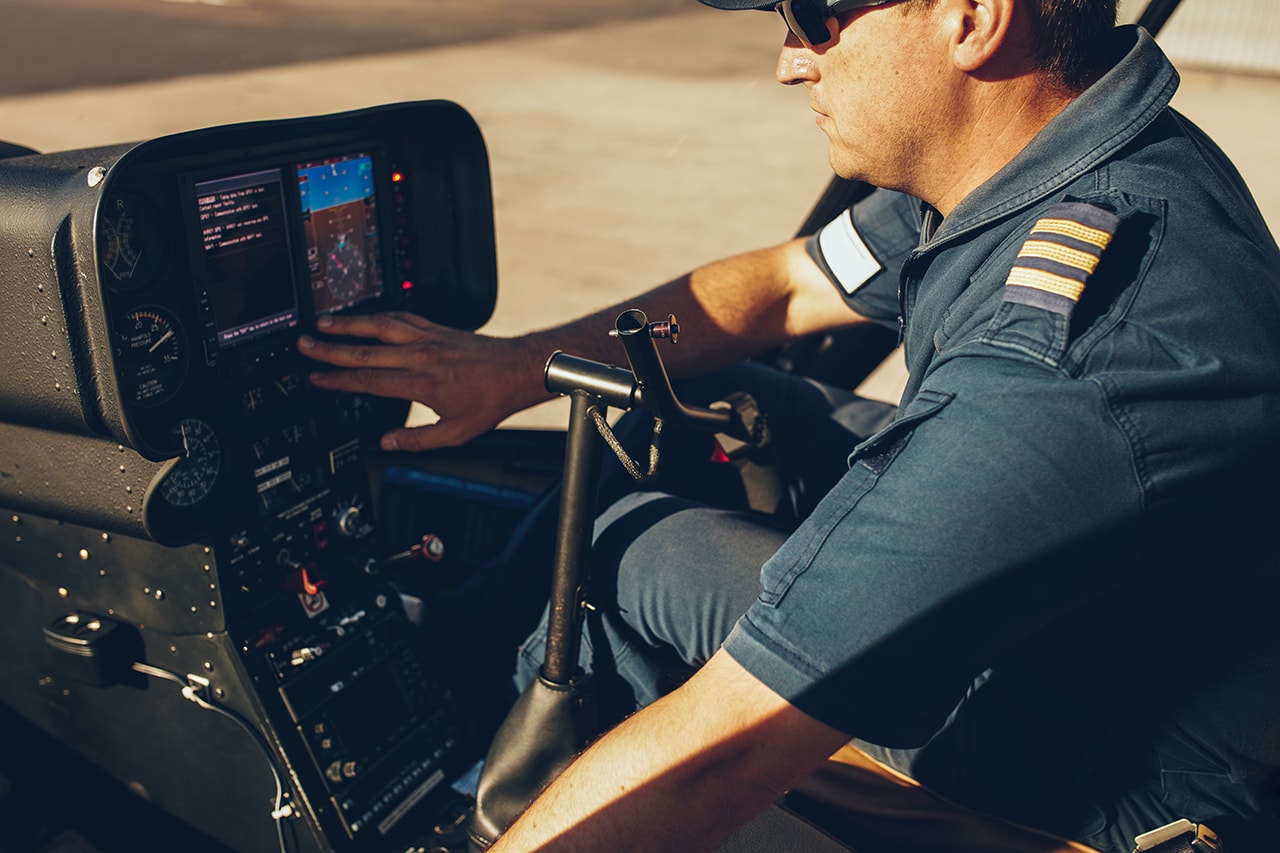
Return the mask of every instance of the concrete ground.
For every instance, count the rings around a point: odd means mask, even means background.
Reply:
[[[471,110],[485,132],[492,161],[500,261],[500,302],[487,330],[499,335],[539,327],[619,299],[712,258],[786,239],[794,232],[829,178],[824,137],[814,125],[803,92],[776,85],[771,71],[783,34],[776,16],[760,14],[731,14],[698,7],[690,1],[688,11],[665,17],[467,45],[155,82],[0,99],[0,138],[47,152],[144,138],[213,124],[336,111],[401,100],[444,97]],[[1280,231],[1280,178],[1274,141],[1280,128],[1280,79],[1187,70],[1175,105],[1217,139],[1249,181],[1272,228]],[[520,424],[563,425],[563,412],[554,404],[521,417]],[[892,397],[899,377],[891,367],[871,390],[874,396]]]

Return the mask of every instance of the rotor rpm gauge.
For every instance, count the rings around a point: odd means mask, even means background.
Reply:
[[[106,199],[99,212],[97,237],[100,267],[105,283],[118,293],[137,290],[149,282],[161,266],[163,242],[154,210],[140,195],[122,191],[113,194]]]
[[[176,392],[185,378],[188,364],[185,336],[178,320],[168,310],[158,306],[144,306],[127,313],[116,324],[116,350],[122,395],[126,401],[141,407],[154,407],[170,399]]]
[[[187,418],[180,421],[170,432],[180,439],[185,455],[164,479],[159,488],[160,493],[166,502],[178,508],[189,508],[206,499],[212,492],[220,471],[221,457],[220,446],[213,428],[204,420],[197,418]]]

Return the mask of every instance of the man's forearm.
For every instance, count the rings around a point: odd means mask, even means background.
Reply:
[[[650,291],[560,326],[521,336],[520,340],[530,351],[545,352],[546,357],[557,350],[600,361],[615,362],[621,359],[621,344],[607,336],[620,312],[634,307],[645,311],[651,321],[675,314],[683,330],[680,345],[662,350],[665,364],[674,377],[704,372],[732,364],[797,336],[857,320],[803,252],[802,242],[795,242],[719,260]]]
[[[724,838],[767,806],[844,742],[846,736],[801,714],[755,680],[722,652],[677,692],[644,709],[602,738],[567,769],[493,848],[493,853],[531,853],[535,851],[693,851],[714,849]]]

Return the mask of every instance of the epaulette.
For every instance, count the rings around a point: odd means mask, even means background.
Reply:
[[[1103,253],[1116,233],[1120,219],[1115,213],[1095,205],[1081,202],[1060,202],[1047,210],[1035,224],[1023,245],[1007,278],[1003,300],[1037,307],[1070,317],[1085,288],[1085,284],[1097,267]]]

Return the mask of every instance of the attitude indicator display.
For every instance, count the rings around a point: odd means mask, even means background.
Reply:
[[[307,260],[313,305],[316,315],[338,311],[383,294],[380,243],[374,165],[371,154],[358,153],[298,164],[297,174]]]

